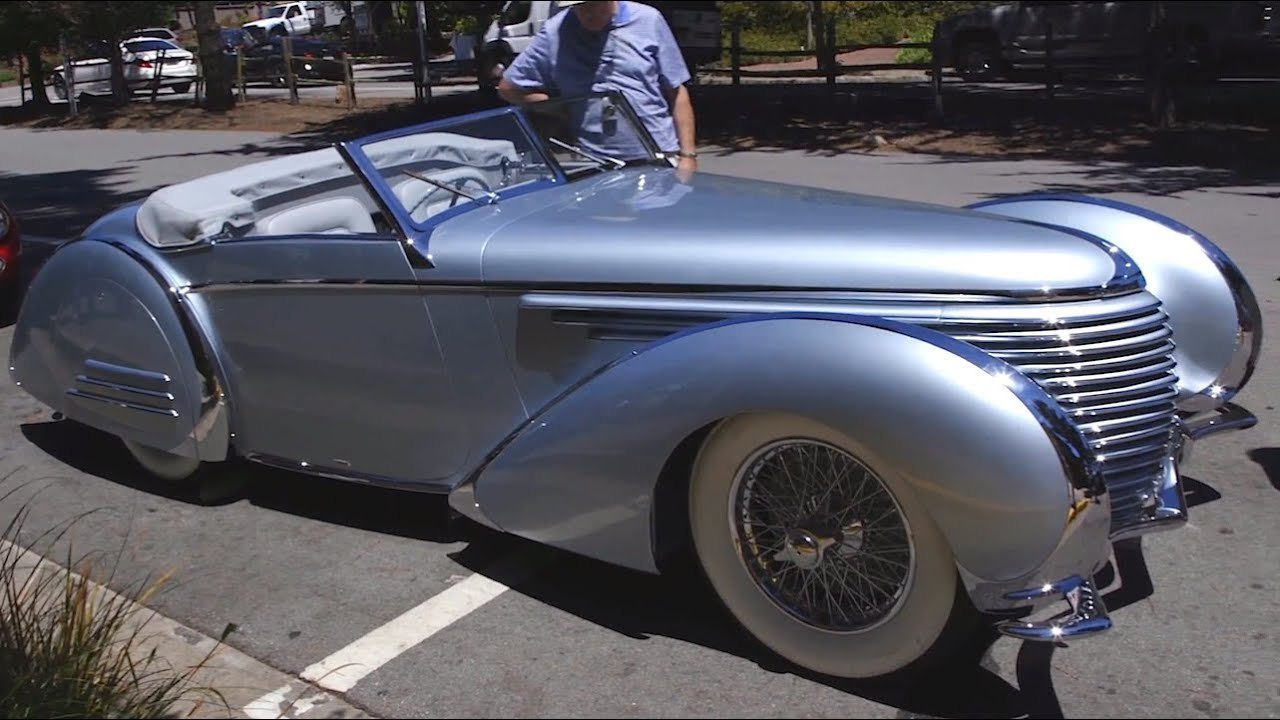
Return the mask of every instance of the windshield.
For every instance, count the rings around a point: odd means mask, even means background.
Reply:
[[[356,148],[390,188],[393,201],[415,225],[421,226],[440,215],[458,208],[498,203],[512,191],[544,182],[558,182],[613,171],[622,167],[665,163],[658,154],[651,138],[636,119],[633,111],[620,95],[603,93],[581,98],[551,100],[530,105],[518,111],[511,107],[434,123],[357,143]]]
[[[651,163],[658,158],[652,139],[636,118],[632,109],[618,94],[600,93],[583,97],[550,100],[526,105],[525,110],[536,131],[558,163],[572,176],[600,168],[603,164],[588,158],[587,154],[601,158],[612,165],[614,160],[630,165]]]
[[[408,216],[417,224],[460,206],[492,202],[500,192],[535,182],[556,179],[556,174],[514,115],[510,113],[435,125],[431,128],[365,144],[359,148],[383,178]]]
[[[286,6],[277,6],[269,9],[266,13],[265,18],[274,18],[283,16],[286,9]]]

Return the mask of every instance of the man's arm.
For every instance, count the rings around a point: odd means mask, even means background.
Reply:
[[[509,103],[519,105],[547,100],[550,94],[541,89],[529,89],[523,88],[513,83],[504,76],[498,86],[497,90],[501,98]]]
[[[666,92],[673,109],[673,118],[676,130],[680,151],[686,153],[695,153],[697,148],[695,116],[690,95],[686,86],[682,84]]]
[[[534,37],[524,51],[514,58],[509,67],[505,69],[497,88],[498,95],[508,103],[519,105],[547,100],[550,96],[547,86],[554,85],[551,57],[555,56],[548,25],[543,27]]]

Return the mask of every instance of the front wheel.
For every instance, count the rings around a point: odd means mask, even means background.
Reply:
[[[854,439],[807,418],[778,414],[753,414],[727,419],[708,438],[694,464],[689,497],[689,517],[695,552],[710,583],[733,616],[766,647],[805,669],[833,676],[859,678],[888,675],[943,652],[942,645],[977,616],[958,590],[958,573],[948,543],[905,481]]]

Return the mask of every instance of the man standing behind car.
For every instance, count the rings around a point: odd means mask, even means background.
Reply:
[[[551,95],[572,96],[614,90],[623,93],[664,153],[679,158],[677,166],[685,178],[697,169],[694,111],[686,83],[692,78],[668,23],[655,7],[627,0],[589,0],[558,3],[571,8],[552,17],[505,72],[497,90],[503,99],[516,105],[547,100]],[[590,137],[607,135],[608,122],[589,110],[579,129],[590,144]],[[646,156],[644,148],[632,137],[630,143],[599,150],[624,160]]]

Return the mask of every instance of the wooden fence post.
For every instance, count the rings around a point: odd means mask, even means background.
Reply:
[[[167,55],[163,48],[157,60],[156,73],[153,78],[150,96],[150,102],[155,103],[162,79],[163,72]]]
[[[356,91],[352,62],[348,54],[343,53],[344,81],[347,91],[347,108],[352,109],[357,106]]]
[[[20,106],[26,105],[26,94],[25,85],[26,81],[25,66],[25,53],[18,54],[18,82],[20,94]],[[33,86],[32,96],[34,101],[35,94],[35,90]]]
[[[247,91],[244,73],[244,65],[243,48],[237,45],[236,50],[236,85],[237,85],[241,102],[247,101]]]
[[[290,35],[286,34],[283,38],[283,59],[285,67],[287,82],[290,93],[290,104],[298,104],[299,101],[296,80],[293,69],[292,39]]]
[[[825,31],[826,39],[824,51],[826,67],[826,83],[829,90],[834,90],[836,79],[836,71],[837,67],[836,54],[836,25],[834,15],[828,17]]]
[[[732,78],[732,85],[736,86],[740,85],[741,75],[741,23],[735,20],[732,24],[731,29],[731,56]]]
[[[933,93],[933,106],[935,118],[940,122],[945,121],[944,107],[942,93],[943,77],[943,69],[942,54],[938,52],[934,51],[931,56],[932,68],[931,84]]]
[[[1051,104],[1055,97],[1055,71],[1053,59],[1054,54],[1053,49],[1053,27],[1052,22],[1047,22],[1045,36],[1045,61],[1047,98]]]
[[[69,115],[75,117],[78,111],[77,102],[75,95],[75,73],[74,58],[68,55],[66,49],[65,38],[60,37],[59,44],[65,70],[63,81],[68,104]]]

